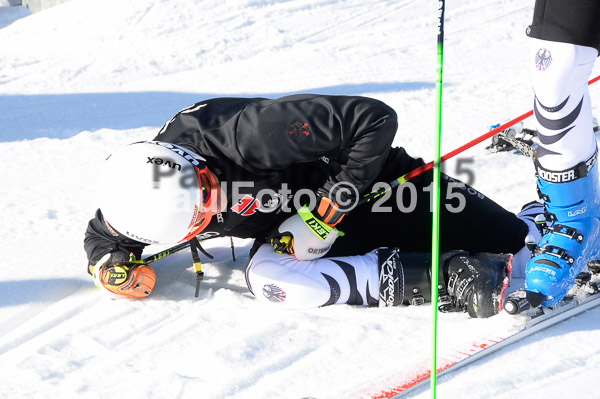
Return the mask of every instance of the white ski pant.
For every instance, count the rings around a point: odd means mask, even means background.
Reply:
[[[308,261],[299,261],[295,257],[285,254],[277,254],[269,244],[264,244],[256,252],[246,270],[246,278],[250,291],[260,300],[279,304],[284,307],[293,309],[312,308],[334,304],[377,305],[379,296],[379,281],[377,255],[373,252],[360,256],[355,256],[324,258]]]
[[[532,83],[535,94],[534,111],[539,138],[538,158],[541,165],[546,169],[557,171],[566,170],[591,157],[596,150],[596,142],[593,130],[593,119],[587,82],[598,54],[596,49],[579,45],[535,39],[531,39],[531,57],[528,61]]]

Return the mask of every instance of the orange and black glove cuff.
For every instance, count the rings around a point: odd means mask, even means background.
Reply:
[[[343,218],[345,214],[340,208],[337,203],[326,196],[319,195],[317,205],[316,212],[313,213],[317,217],[323,222],[327,224],[332,227],[338,224]]]

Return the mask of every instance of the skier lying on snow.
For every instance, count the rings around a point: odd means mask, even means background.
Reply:
[[[98,286],[122,296],[143,297],[151,294],[156,276],[150,266],[130,262],[130,254],[138,259],[147,244],[166,244],[226,236],[256,239],[246,272],[249,289],[259,298],[294,307],[318,307],[332,304],[379,305],[419,304],[430,299],[429,276],[431,172],[426,173],[397,188],[381,201],[372,201],[352,209],[360,196],[371,191],[375,183],[389,182],[423,164],[423,160],[410,157],[403,148],[391,147],[398,126],[395,112],[382,102],[365,97],[297,95],[274,100],[259,98],[219,98],[200,102],[181,111],[160,130],[154,141],[131,144],[113,153],[106,161],[102,178],[110,189],[100,194],[100,208],[86,230],[85,247],[89,260],[89,270]],[[440,248],[443,252],[440,264],[441,294],[447,286],[452,305],[476,317],[489,317],[498,311],[511,254],[519,254],[512,274],[521,277],[529,252],[523,245],[529,232],[540,235],[529,220],[542,209],[534,204],[517,217],[475,190],[443,174],[441,185]]]

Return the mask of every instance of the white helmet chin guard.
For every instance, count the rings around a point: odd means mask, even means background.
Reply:
[[[219,203],[220,189],[218,179],[204,164],[205,159],[182,147],[168,143],[151,141],[134,143],[120,149],[107,158],[101,172],[99,197],[101,210],[106,222],[121,234],[135,240],[149,244],[172,244],[189,240],[202,231],[209,223]]]

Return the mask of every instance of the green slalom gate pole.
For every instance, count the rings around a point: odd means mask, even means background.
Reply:
[[[441,153],[441,130],[442,96],[443,56],[444,22],[445,0],[437,0],[438,16],[437,58],[438,64],[437,69],[436,92],[436,119],[437,129],[433,173],[433,204],[432,227],[432,238],[431,287],[432,330],[431,336],[432,342],[431,374],[430,383],[432,398],[436,398],[437,374],[437,308],[438,304],[439,234],[440,194],[440,175]]]

